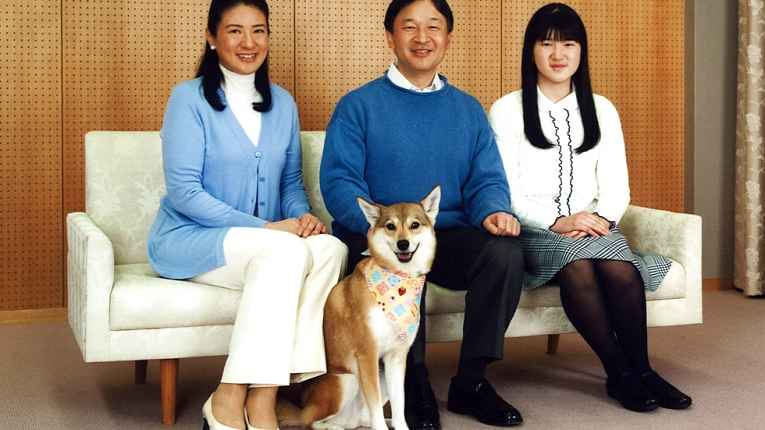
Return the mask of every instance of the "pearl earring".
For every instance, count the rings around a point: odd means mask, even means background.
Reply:
[[[214,50],[217,48],[214,46],[209,47],[212,49],[210,50]]]

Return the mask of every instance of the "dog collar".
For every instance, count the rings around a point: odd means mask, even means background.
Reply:
[[[365,273],[368,288],[375,297],[378,306],[398,332],[398,340],[402,342],[408,342],[416,335],[420,319],[419,308],[425,281],[425,276],[412,277],[405,273],[396,272],[385,269],[372,261],[366,268]]]

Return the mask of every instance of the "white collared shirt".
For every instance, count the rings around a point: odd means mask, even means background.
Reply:
[[[432,82],[428,87],[422,88],[418,88],[403,75],[398,68],[395,63],[392,63],[389,68],[387,74],[388,77],[396,86],[413,91],[426,93],[440,90],[444,85],[443,80],[441,80],[437,72]]]
[[[258,146],[262,122],[261,113],[253,109],[253,103],[258,103],[262,102],[262,97],[257,91],[254,86],[255,74],[242,75],[229,70],[220,64],[220,68],[224,77],[224,81],[221,86],[224,92],[228,106],[231,110],[241,127],[254,146]]]
[[[543,134],[554,147],[542,150],[530,144],[524,133],[522,94],[520,90],[506,95],[493,104],[488,117],[494,130],[510,188],[512,209],[523,225],[546,229],[550,227],[559,216],[565,216],[582,211],[594,212],[611,221],[619,222],[629,203],[630,195],[624,141],[619,115],[612,103],[602,96],[594,95],[595,108],[601,132],[601,138],[597,146],[579,155],[574,151],[582,144],[584,135],[583,125],[575,91],[557,102],[550,101],[538,88],[537,92],[540,123]]]

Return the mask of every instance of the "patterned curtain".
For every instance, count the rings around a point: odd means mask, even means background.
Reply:
[[[765,166],[763,132],[765,116],[765,85],[763,81],[765,66],[765,12],[763,0],[739,0],[739,26],[736,147],[735,218],[734,222],[735,234],[735,251],[734,282],[737,288],[742,290],[747,296],[763,295],[765,291],[763,284],[765,280],[765,241],[763,225],[763,218]]]

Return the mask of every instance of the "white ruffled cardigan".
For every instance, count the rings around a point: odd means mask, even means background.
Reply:
[[[494,103],[489,115],[510,186],[512,210],[522,225],[548,229],[559,216],[565,216],[582,211],[596,213],[610,221],[618,223],[629,204],[630,196],[624,140],[618,113],[610,100],[598,95],[593,97],[601,131],[601,140],[596,147],[582,154],[576,154],[575,149],[581,145],[583,138],[583,127],[575,92],[554,104],[538,89],[538,101],[541,127],[545,137],[556,146],[550,149],[540,149],[531,145],[524,133],[521,90],[506,95]]]

